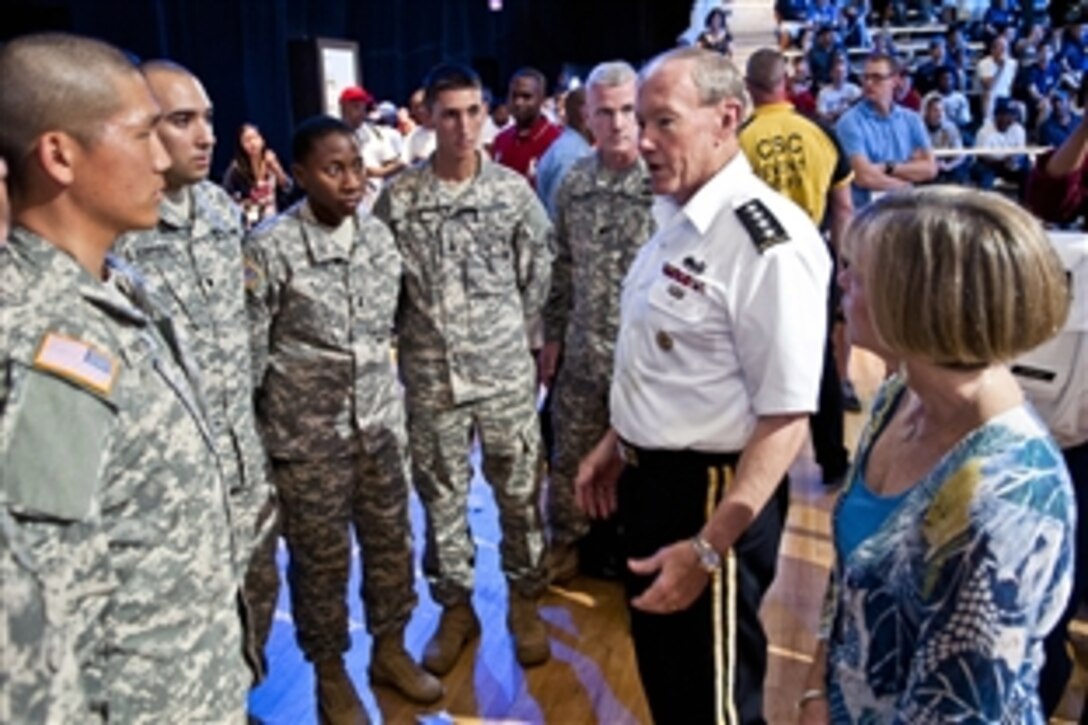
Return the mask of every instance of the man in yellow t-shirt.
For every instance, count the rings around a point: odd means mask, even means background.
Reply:
[[[772,49],[762,49],[755,52],[748,61],[746,81],[755,109],[752,116],[741,130],[739,142],[755,173],[771,186],[794,201],[806,211],[818,226],[827,223],[830,228],[832,244],[837,248],[839,234],[853,212],[849,190],[852,171],[834,136],[815,121],[799,113],[787,99],[785,61],[780,52]]]
[[[747,85],[755,110],[739,134],[740,145],[757,176],[802,207],[817,225],[829,231],[833,258],[837,258],[840,240],[853,211],[851,196],[852,170],[833,133],[826,130],[816,121],[803,115],[787,100],[785,59],[778,50],[760,48],[749,59],[746,72]],[[846,376],[848,349],[845,344],[837,345],[841,353],[838,368],[830,338],[824,352],[825,362],[818,412],[810,419],[814,448],[826,484],[834,485],[841,481],[848,463],[848,455],[843,443],[843,409],[860,410],[860,405]],[[838,289],[833,276],[829,294],[832,313],[838,306]]]

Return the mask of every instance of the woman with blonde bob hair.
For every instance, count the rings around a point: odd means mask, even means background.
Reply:
[[[878,392],[844,490],[832,514],[836,558],[827,595],[819,647],[799,712],[803,723],[1045,722],[1036,693],[1044,638],[1059,618],[1070,592],[1074,517],[1073,491],[1060,452],[1022,394],[1006,363],[1054,335],[1064,322],[1070,301],[1065,273],[1040,224],[1021,208],[998,196],[962,188],[940,186],[889,195],[860,211],[844,241],[845,266],[839,277],[851,342],[876,352],[898,368]]]

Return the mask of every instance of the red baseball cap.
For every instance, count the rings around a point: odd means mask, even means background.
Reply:
[[[362,102],[368,104],[373,103],[373,96],[363,88],[359,86],[347,86],[341,93],[339,99],[340,103],[353,102]]]

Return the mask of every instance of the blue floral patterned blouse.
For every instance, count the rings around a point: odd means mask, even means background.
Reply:
[[[1045,723],[1035,689],[1043,659],[1042,641],[1061,615],[1071,589],[1075,508],[1071,485],[1060,452],[1030,407],[1024,405],[1006,412],[965,436],[927,476],[910,489],[882,527],[833,568],[825,609],[822,634],[828,647],[828,698],[833,723]],[[856,460],[863,460],[904,388],[903,380],[895,375],[881,389],[860,442]]]

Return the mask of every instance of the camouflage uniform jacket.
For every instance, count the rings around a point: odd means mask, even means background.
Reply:
[[[621,285],[629,267],[643,244],[652,236],[655,226],[651,212],[653,199],[645,163],[641,158],[627,171],[615,173],[602,166],[597,153],[578,159],[564,178],[557,195],[556,236],[558,253],[553,266],[551,288],[544,314],[546,341],[564,343],[564,367],[592,379],[611,378],[614,348],[619,326]]]
[[[208,420],[216,439],[223,476],[230,492],[243,562],[248,562],[251,545],[258,533],[255,524],[269,497],[263,449],[257,432],[254,412],[248,323],[245,306],[241,216],[238,207],[220,187],[206,181],[191,185],[192,219],[181,218],[172,207],[163,204],[158,229],[124,235],[115,246],[115,253],[131,262],[140,272],[156,306],[169,314],[184,344],[196,359]]]
[[[4,662],[0,684],[0,721],[222,722],[243,717],[250,676],[243,659],[238,601],[240,573],[236,568],[229,504],[216,461],[214,442],[190,383],[184,357],[173,345],[169,321],[148,316],[147,299],[126,273],[113,267],[106,283],[92,277],[70,257],[24,229],[16,229],[0,251],[0,503],[0,566],[6,591],[0,599],[0,629]]]
[[[398,315],[399,361],[409,401],[427,400],[446,405],[483,400],[496,395],[523,391],[534,375],[525,323],[540,313],[548,289],[553,251],[552,227],[535,193],[519,174],[482,158],[479,173],[459,192],[438,179],[430,162],[406,170],[384,189],[374,212],[390,226],[405,262],[405,289]]]
[[[359,452],[359,446],[379,441],[367,431],[403,430],[403,403],[392,366],[391,338],[401,281],[402,261],[387,227],[372,216],[360,212],[351,249],[343,249],[324,229],[307,219],[302,202],[252,232],[245,244],[248,304],[255,369],[258,375],[258,418],[269,455],[276,460],[303,460],[346,457]]]

